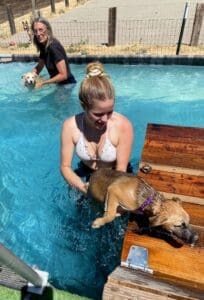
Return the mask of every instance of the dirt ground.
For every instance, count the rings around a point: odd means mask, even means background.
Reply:
[[[77,43],[75,44],[71,43],[70,46],[65,47],[68,54],[71,55],[138,55],[152,55],[156,56],[171,55],[175,55],[177,45],[172,46],[142,45],[127,45],[111,47],[108,47],[104,45],[97,46],[84,43]],[[9,26],[8,22],[1,24],[0,29],[0,54],[36,54],[36,50],[32,43],[28,42],[28,36],[26,32],[23,32],[22,21],[30,21],[33,13],[30,13],[15,19],[15,21],[17,32],[21,32],[23,34],[23,38],[26,42],[18,43],[9,38]],[[60,20],[66,20],[70,15],[74,16],[78,15],[78,19],[85,17],[86,11],[80,8],[87,7],[85,8],[91,7],[91,9],[102,5],[102,0],[81,0],[79,5],[77,0],[69,0],[69,7],[66,9],[64,1],[59,2],[55,4],[56,10],[56,14],[51,14],[51,7],[48,6],[40,10],[42,16],[50,20],[51,22],[60,17]],[[204,46],[195,47],[191,47],[187,45],[181,45],[180,55],[204,55]],[[162,15],[158,15],[157,5],[162,1],[156,0],[147,1],[142,7],[147,7],[159,17]],[[108,7],[117,2],[122,5],[121,0],[110,1],[104,0],[103,5]],[[127,0],[125,3],[125,8],[127,9],[129,1],[133,0]],[[183,4],[182,0],[176,0],[179,5]],[[89,19],[91,21],[96,19],[96,15]],[[7,41],[4,45],[1,41]],[[166,13],[166,9],[162,10]],[[74,10],[77,7],[80,9]],[[88,12],[93,12],[93,9]]]
[[[40,10],[41,16],[45,17],[45,18],[50,20],[61,16],[66,13],[71,11],[74,8],[82,6],[89,0],[82,0],[78,2],[77,0],[69,0],[69,7],[67,7],[65,6],[65,2],[63,1],[55,3],[56,12],[54,15],[51,11],[51,7],[50,5],[41,9]],[[30,22],[33,16],[32,17],[32,12],[30,12],[19,17],[15,18],[16,31],[18,32],[22,31],[22,21],[26,21]],[[0,38],[4,36],[9,34],[10,32],[9,22],[7,21],[3,23],[2,23],[0,27]]]
[[[29,37],[26,31],[22,33],[24,37],[23,39],[27,42],[17,43],[21,45],[19,45],[15,42],[15,38],[11,38],[9,22],[7,21],[0,25],[0,54],[36,54],[36,49],[29,41]],[[61,16],[73,10],[74,8],[83,6],[83,5],[90,0],[79,0],[81,1],[73,0],[69,0],[69,7],[65,7],[65,2],[63,1],[55,3],[56,13],[52,13],[50,5],[46,7],[40,9],[40,15],[47,19],[51,21],[52,20]],[[15,18],[16,35],[24,30],[23,27],[22,22],[28,21],[29,25],[33,17],[32,12],[31,12]]]

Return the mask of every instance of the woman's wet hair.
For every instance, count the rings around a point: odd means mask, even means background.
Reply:
[[[45,18],[41,17],[38,17],[34,19],[31,24],[31,27],[33,35],[33,42],[35,45],[38,51],[40,51],[42,47],[42,46],[41,42],[40,44],[34,32],[34,27],[35,23],[41,23],[45,25],[47,30],[47,33],[48,37],[47,42],[45,46],[45,49],[49,46],[53,39],[54,38],[51,25],[50,24]],[[44,46],[43,47],[44,49]]]
[[[103,101],[107,99],[114,99],[115,95],[114,88],[109,78],[105,72],[103,66],[100,62],[92,62],[94,63],[89,63],[86,68],[86,76],[84,80],[82,81],[79,92],[79,97],[81,104],[84,109],[86,108],[88,109],[92,108],[93,100],[99,100]]]

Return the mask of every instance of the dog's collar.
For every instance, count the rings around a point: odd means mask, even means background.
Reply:
[[[142,214],[144,211],[145,207],[153,203],[154,198],[152,195],[146,198],[146,199],[142,204],[137,210],[137,214],[138,213]]]

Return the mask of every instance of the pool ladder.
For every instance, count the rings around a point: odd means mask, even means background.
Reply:
[[[14,254],[2,244],[0,244],[0,263],[1,263],[9,268],[14,271],[14,272],[28,281],[28,291],[34,293],[38,294],[42,294],[45,287],[47,286],[48,282],[48,273],[35,269],[34,269],[30,267]]]

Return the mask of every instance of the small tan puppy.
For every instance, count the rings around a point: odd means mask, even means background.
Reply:
[[[138,176],[118,171],[107,169],[99,169],[92,174],[90,178],[88,190],[88,195],[94,199],[101,202],[105,202],[105,211],[104,216],[95,220],[92,225],[93,228],[98,228],[113,220],[120,215],[117,211],[118,206],[126,210],[131,211],[139,211],[149,217],[150,228],[151,227],[161,226],[165,230],[172,233],[177,237],[189,243],[194,243],[198,236],[194,234],[189,224],[189,216],[186,211],[182,207],[180,199],[165,199],[163,195],[157,191],[144,180]]]
[[[37,82],[39,78],[37,74],[34,72],[29,72],[25,74],[22,77],[23,81],[25,86],[29,88],[35,88],[36,82]]]

